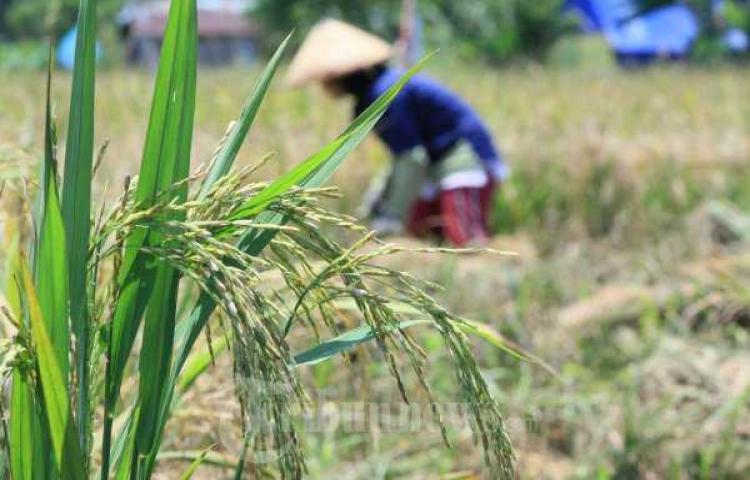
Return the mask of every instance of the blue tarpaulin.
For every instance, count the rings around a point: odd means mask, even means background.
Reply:
[[[619,55],[648,57],[653,56],[683,57],[689,54],[693,44],[699,33],[698,23],[693,13],[684,6],[672,6],[659,9],[637,17],[625,23],[616,29],[606,32],[607,39]]]
[[[77,33],[77,28],[74,27],[70,30],[61,38],[57,47],[56,56],[58,66],[65,70],[73,70],[75,58]],[[96,45],[96,52],[97,60],[101,57],[102,51],[101,47],[98,42]]]
[[[634,0],[567,0],[565,4],[565,10],[575,12],[580,19],[584,31],[592,33],[603,33],[609,30],[617,28],[622,22],[634,17],[639,11]]]
[[[722,41],[726,48],[732,53],[736,53],[738,54],[746,52],[750,49],[750,38],[747,33],[740,29],[736,28],[729,28],[722,36]]]
[[[567,0],[566,9],[578,15],[581,20],[584,31],[603,34],[617,55],[622,59],[632,58],[643,59],[658,57],[679,58],[687,56],[699,34],[699,25],[695,14],[686,6],[677,4],[643,12],[639,12],[636,0]]]

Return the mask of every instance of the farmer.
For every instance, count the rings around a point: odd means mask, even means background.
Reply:
[[[406,232],[420,238],[435,235],[457,247],[484,244],[488,237],[488,218],[495,189],[506,177],[507,170],[486,128],[472,108],[454,94],[426,76],[415,76],[400,93],[376,128],[378,134],[393,154],[392,168],[382,188],[370,203],[369,211],[374,229],[387,234]],[[336,20],[325,20],[312,30],[291,64],[287,78],[289,86],[298,87],[314,82],[321,82],[326,91],[337,97],[348,95],[355,99],[355,114],[360,114],[400,78],[403,73],[386,65],[393,55],[393,48],[382,40],[360,29]]]

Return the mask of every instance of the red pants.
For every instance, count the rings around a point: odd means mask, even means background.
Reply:
[[[408,217],[406,228],[409,233],[419,238],[423,238],[435,235],[457,247],[463,247],[475,243],[482,244],[489,238],[489,217],[493,202],[495,189],[495,183],[491,181],[483,188],[464,188],[440,191],[437,197],[433,200],[418,199],[412,206]]]

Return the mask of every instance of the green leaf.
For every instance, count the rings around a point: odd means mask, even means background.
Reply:
[[[559,379],[559,375],[556,370],[543,360],[519,346],[504,336],[488,325],[478,322],[465,319],[455,320],[455,326],[464,333],[481,339],[514,358],[537,366],[546,371],[551,375]],[[408,304],[401,302],[389,302],[388,306],[395,312],[407,316],[423,316],[424,312]],[[343,300],[337,300],[335,303],[336,308],[345,310],[358,311],[359,309],[355,301],[348,299]]]
[[[96,0],[80,0],[77,28],[76,51],[71,92],[64,174],[62,210],[67,248],[69,302],[71,325],[76,338],[77,352],[77,415],[81,419],[80,444],[83,451],[88,451],[86,444],[89,437],[89,363],[88,359],[90,328],[87,291],[87,261],[90,238],[91,193],[94,147],[94,113],[95,91],[96,41]]]
[[[31,335],[36,354],[38,372],[41,382],[44,412],[48,424],[53,450],[53,455],[62,479],[78,480],[84,478],[84,463],[79,444],[76,428],[70,408],[67,390],[60,366],[57,362],[53,346],[47,331],[31,275],[22,260],[17,273],[24,286],[24,298],[26,299],[31,330]]]
[[[40,438],[33,433],[38,430],[34,424],[37,417],[33,399],[33,392],[25,377],[19,372],[14,372],[10,404],[10,433],[10,458],[12,478],[18,480],[33,480],[34,454],[33,456],[35,442]]]
[[[289,34],[278,48],[270,61],[265,68],[254,90],[249,97],[237,122],[234,124],[227,140],[219,152],[213,166],[202,185],[199,198],[204,198],[217,181],[227,174],[233,166],[241,146],[244,142],[248,132],[254,121],[289,43],[293,34]]]
[[[179,278],[175,271],[167,265],[153,260],[140,250],[145,246],[162,244],[162,237],[156,232],[141,229],[133,232],[126,242],[125,254],[118,280],[121,290],[113,319],[109,368],[106,381],[105,424],[103,455],[108,460],[112,417],[119,393],[124,371],[137,334],[142,316],[145,312],[144,342],[141,350],[140,407],[136,430],[136,457],[145,459],[158,442],[156,417],[158,416],[162,387],[170,371],[178,284]],[[171,5],[159,65],[135,200],[146,208],[153,204],[158,194],[169,191],[172,199],[181,202],[187,198],[187,185],[173,190],[174,184],[186,178],[189,173],[194,118],[197,60],[197,17],[195,0],[174,0]],[[148,471],[140,461],[135,464],[139,475],[148,476]],[[107,474],[109,466],[105,464],[102,470],[103,477]]]
[[[195,98],[195,51],[196,47],[195,0],[175,0],[172,4],[161,56],[144,152],[135,200],[146,208],[152,204],[158,194],[168,189],[178,180],[187,176],[192,138]],[[113,383],[118,383],[134,341],[140,317],[145,309],[155,275],[154,269],[149,260],[140,250],[154,239],[151,231],[137,230],[128,240],[120,276],[122,290],[115,314],[112,343]],[[184,189],[177,195],[183,199],[186,193]]]
[[[297,366],[318,364],[359,345],[370,341],[376,338],[373,330],[366,324],[330,340],[323,342],[308,350],[295,356],[294,359]],[[476,335],[515,358],[520,360],[538,364],[539,363],[554,374],[553,370],[541,361],[517,348],[512,348],[509,341],[488,326],[473,322],[463,320],[456,322],[456,326],[465,333]],[[436,323],[429,320],[410,320],[399,322],[399,329],[405,329],[428,325],[436,328]]]
[[[310,349],[295,356],[294,360],[297,366],[310,365],[314,365],[322,362],[364,343],[374,340],[376,337],[375,333],[368,325],[364,325],[349,331],[330,340],[323,342]],[[412,320],[399,323],[399,329],[406,329],[417,326],[432,325],[433,322],[426,320]]]
[[[190,466],[180,478],[180,480],[190,480],[196,472],[201,465],[205,462],[207,456],[211,450],[211,447],[203,451],[192,463]]]
[[[271,183],[271,184],[249,200],[239,209],[233,215],[233,219],[239,219],[251,217],[263,211],[277,198],[295,186],[303,182],[303,180],[313,174],[318,167],[325,161],[333,157],[351,137],[350,133],[339,138],[299,165],[290,172]]]
[[[47,454],[51,448],[51,440],[40,420],[40,413],[44,407],[38,402],[42,394],[38,391],[39,383],[30,378],[30,372],[16,369],[13,373],[9,415],[10,459],[12,478],[30,479],[47,478],[54,474],[54,460]],[[6,287],[9,305],[16,319],[23,323],[19,328],[24,332],[29,332],[28,317],[26,310],[28,302],[21,273],[21,267],[26,265],[24,257],[18,247],[18,241],[14,239],[9,246],[9,259],[10,273]],[[46,460],[40,461],[40,457]]]
[[[557,380],[561,380],[559,373],[546,362],[537,356],[508,339],[504,336],[488,325],[479,322],[462,319],[457,324],[458,328],[466,334],[474,336],[483,340],[494,346],[512,357],[516,359],[533,365],[545,371]]]
[[[66,246],[65,242],[66,234],[60,205],[57,182],[57,167],[55,155],[55,134],[52,119],[50,91],[51,85],[51,62],[48,70],[45,130],[45,152],[42,164],[39,209],[38,229],[33,268],[36,287],[39,294],[41,310],[48,334],[53,344],[57,361],[60,366],[66,386],[69,378],[70,333],[68,325],[68,300]]]
[[[135,447],[135,436],[133,435],[135,426],[135,419],[138,417],[137,406],[127,411],[124,423],[114,443],[110,460],[114,468],[115,472],[114,478],[118,480],[128,480],[130,471],[130,463]]]
[[[180,393],[184,393],[191,388],[195,382],[213,363],[215,356],[219,355],[228,349],[228,338],[225,336],[213,342],[210,349],[197,353],[190,357],[181,374],[177,386]]]
[[[160,397],[163,391],[163,386],[170,372],[174,335],[178,280],[176,272],[165,264],[158,267],[155,287],[146,312],[143,341],[140,357],[140,381],[139,394],[141,405],[135,431],[136,440],[134,456],[140,462],[151,453],[156,443],[157,419],[159,415]],[[134,478],[146,478],[144,465],[136,465],[138,475],[133,475]]]

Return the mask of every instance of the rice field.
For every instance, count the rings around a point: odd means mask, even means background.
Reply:
[[[458,65],[437,58],[427,71],[460,93],[478,109],[489,124],[513,168],[551,163],[572,167],[595,160],[615,162],[636,176],[653,163],[677,162],[695,167],[744,163],[749,149],[747,71],[728,67],[709,70],[674,67],[624,74],[616,70],[546,70],[540,67],[494,70],[479,66]],[[249,163],[271,152],[277,153],[271,167],[283,171],[332,138],[348,123],[350,112],[346,104],[331,100],[316,90],[297,92],[277,88],[269,96],[239,159]],[[119,182],[123,175],[136,173],[145,133],[143,121],[147,115],[153,86],[150,74],[139,71],[116,70],[102,72],[98,81],[97,118],[103,118],[96,131],[97,145],[109,139],[108,169],[102,172],[102,181]],[[255,81],[257,72],[218,70],[199,73],[194,164],[207,160]],[[1,144],[39,150],[39,132],[43,125],[43,110],[38,109],[44,93],[43,74],[2,74],[8,93],[0,98]],[[387,156],[374,140],[353,156],[338,175],[348,181],[336,183],[345,190],[359,191],[374,167],[386,162]],[[69,77],[59,72],[54,89],[58,118],[66,119]]]
[[[438,58],[427,70],[467,98],[485,116],[515,174],[496,202],[494,248],[518,252],[516,257],[499,257],[484,253],[466,256],[403,252],[375,261],[376,267],[411,274],[436,284],[423,287],[451,312],[491,327],[538,361],[516,359],[479,338],[470,340],[483,377],[504,414],[522,478],[746,478],[750,473],[750,313],[748,235],[742,211],[750,212],[750,71],[738,68],[694,69],[677,66],[630,73],[607,69],[573,70],[521,67],[497,70]],[[432,423],[415,427],[393,419],[405,412],[385,354],[371,346],[304,370],[299,381],[313,392],[313,411],[355,417],[371,403],[391,407],[377,417],[384,424],[352,425],[339,418],[334,427],[305,424],[299,440],[311,479],[434,478],[456,479],[493,478],[460,415],[447,416],[453,448],[447,451]],[[155,468],[157,478],[179,478],[196,459],[203,459],[193,478],[232,478],[244,446],[240,427],[247,414],[236,399],[251,394],[235,384],[238,370],[258,366],[255,358],[221,354],[178,397]],[[297,92],[272,88],[237,159],[237,166],[250,167],[271,151],[275,154],[252,181],[277,179],[337,136],[350,121],[349,106],[329,100],[316,90]],[[116,211],[125,177],[139,174],[154,80],[148,72],[112,70],[101,72],[97,82],[95,145],[109,144],[93,184],[93,197]],[[45,75],[41,74],[4,74],[0,106],[0,152],[3,162],[34,174],[43,153]],[[201,70],[198,75],[192,171],[209,161],[261,71]],[[310,192],[310,207],[353,215],[370,178],[388,162],[387,152],[371,137],[347,159],[331,180],[342,193]],[[428,380],[439,399],[460,399],[452,368],[453,355],[444,349],[439,334],[421,328],[414,334],[430,360]],[[420,376],[409,369],[408,355],[396,363],[422,421],[429,417],[429,396],[419,390]],[[56,117],[66,124],[70,78],[58,73],[52,88]],[[358,237],[358,232],[329,226],[322,229],[344,245]],[[351,305],[338,305],[340,329],[358,323]],[[138,379],[131,373],[122,385],[125,398],[136,394]],[[268,464],[253,455],[254,472],[244,478],[260,478]],[[293,345],[306,344],[312,329],[290,336]],[[220,325],[211,328],[241,334],[243,325]],[[404,238],[396,243],[418,249],[426,246]],[[205,354],[209,340],[201,336],[197,350]],[[104,412],[97,408],[92,421],[99,426]],[[114,221],[126,226],[126,210]],[[0,264],[6,263],[9,250],[0,251]],[[247,186],[243,200],[258,192]],[[12,212],[17,203],[2,198]]]

